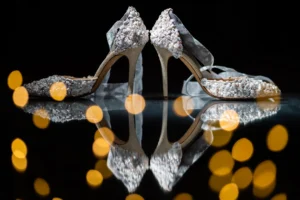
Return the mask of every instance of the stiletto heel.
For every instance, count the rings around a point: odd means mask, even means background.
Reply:
[[[159,57],[159,58],[161,65],[162,72],[163,84],[163,94],[164,98],[167,98],[168,96],[168,73],[167,75],[168,69],[168,64],[169,58],[173,55],[166,49],[164,49],[157,46],[155,46],[155,48]]]
[[[139,47],[135,49],[131,49],[127,51],[125,55],[128,57],[129,61],[129,70],[128,87],[128,93],[131,94],[133,93],[134,89],[134,79],[135,75],[136,65],[139,55],[142,50],[143,47]]]
[[[67,89],[67,93],[66,97],[79,97],[86,96],[95,92],[100,85],[115,62],[122,57],[125,56],[129,59],[129,70],[128,91],[129,95],[133,93],[133,88],[136,65],[139,56],[144,46],[149,41],[148,31],[143,23],[143,22],[135,8],[129,7],[126,13],[120,20],[116,22],[107,34],[107,37],[110,48],[110,52],[99,67],[94,76],[90,76],[86,78],[77,78],[69,76],[62,76],[56,75],[26,84],[24,86],[27,90],[30,96],[46,97],[50,97],[50,93],[49,90],[53,83],[58,82],[63,82]]]
[[[193,95],[199,95],[203,91],[210,96],[216,98],[228,100],[233,99],[249,99],[279,96],[281,92],[279,89],[269,78],[261,76],[253,76],[238,72],[230,68],[218,66],[214,66],[214,58],[207,48],[205,47],[190,34],[178,17],[174,14],[172,9],[166,9],[161,14],[150,32],[150,40],[156,49],[162,65],[163,73],[163,86],[164,96],[168,95],[167,88],[168,88],[166,71],[169,57],[169,54],[176,58],[181,60],[191,72],[192,76],[185,81],[183,91],[184,94]],[[199,85],[192,84],[190,81],[194,76]],[[217,74],[212,70],[216,68],[222,70],[221,74]],[[166,53],[167,50],[170,54]]]

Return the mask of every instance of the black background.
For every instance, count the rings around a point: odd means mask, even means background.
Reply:
[[[115,22],[122,17],[129,5],[136,7],[140,14],[146,26],[150,30],[160,14],[164,9],[171,7],[192,34],[212,52],[215,58],[215,64],[234,68],[239,71],[250,74],[268,76],[275,82],[284,93],[294,93],[299,91],[297,84],[289,84],[298,78],[296,71],[298,67],[296,60],[297,56],[296,40],[296,15],[291,4],[264,4],[253,1],[238,4],[228,1],[221,3],[202,1],[196,4],[184,3],[179,4],[171,3],[163,3],[145,2],[138,4],[111,2],[85,3],[85,2],[65,4],[61,3],[56,4],[49,2],[30,3],[25,1],[17,1],[15,9],[9,15],[11,20],[8,38],[8,72],[17,69],[21,71],[24,77],[24,83],[54,74],[82,77],[89,75],[93,75],[109,51],[106,39],[106,33]],[[157,55],[152,45],[148,43],[143,50],[144,64],[144,94],[162,94],[161,72],[160,65]],[[182,83],[190,74],[187,68],[178,60],[172,59],[169,69],[169,92],[180,92]],[[111,82],[128,81],[128,69],[126,57],[118,62],[112,70]]]

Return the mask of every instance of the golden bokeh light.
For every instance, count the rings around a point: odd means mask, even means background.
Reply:
[[[239,189],[244,189],[248,187],[251,184],[253,176],[252,173],[251,169],[248,167],[243,167],[239,169],[234,173],[234,174],[232,178],[232,182],[236,184],[237,185]]]
[[[278,194],[271,198],[271,200],[287,200],[287,195],[283,193],[279,193],[281,194]]]
[[[103,177],[101,173],[99,171],[95,170],[89,170],[86,175],[86,179],[88,184],[93,187],[97,187],[101,185],[103,181]]]
[[[50,121],[49,119],[49,115],[47,111],[48,110],[42,109],[38,109],[34,112],[33,117],[33,122],[36,127],[40,129],[46,129],[49,125]]]
[[[234,166],[234,161],[229,151],[225,150],[221,150],[221,151],[215,153],[211,158],[209,162],[209,168],[211,172],[215,175],[220,176],[224,176],[230,173],[232,170]]]
[[[226,185],[221,189],[219,196],[219,199],[222,200],[236,200],[238,198],[239,194],[238,186],[234,183],[230,183]]]
[[[104,179],[107,179],[111,177],[112,176],[112,172],[110,170],[107,166],[107,161],[105,160],[98,160],[95,165],[95,169],[98,171],[102,174]]]
[[[37,178],[36,180],[35,178],[34,184],[34,188],[35,192],[41,196],[48,196],[50,193],[50,189],[49,185],[45,180],[41,178]]]
[[[13,100],[14,104],[18,107],[22,107],[21,108],[25,106],[28,102],[29,96],[28,92],[26,88],[22,86],[21,86],[19,87],[18,87],[14,90],[13,95]]]
[[[217,192],[219,193],[222,188],[227,184],[231,183],[232,178],[232,174],[230,173],[224,176],[217,176],[213,174],[210,176],[209,181],[209,185],[212,191]]]
[[[240,162],[244,162],[250,159],[253,154],[254,149],[253,146],[252,142],[246,138],[241,138],[233,145],[232,150],[232,157],[236,160]]]
[[[174,199],[175,200],[193,200],[192,194],[191,196],[189,193],[181,193],[177,195],[176,195]]]
[[[185,117],[189,115],[193,112],[194,108],[195,107],[194,102],[192,98],[188,96],[181,96],[177,98],[176,98],[173,104],[173,110],[175,114],[181,117]]]
[[[221,116],[219,120],[220,126],[223,130],[227,131],[231,131],[235,130],[238,126],[240,121],[239,118],[239,116],[237,112],[233,110],[226,110]]]
[[[274,190],[276,186],[276,180],[275,180],[267,187],[263,188],[255,187],[257,186],[253,185],[253,195],[258,198],[262,198],[260,199],[266,198],[271,195]]]
[[[19,70],[15,70],[11,72],[8,77],[8,87],[13,90],[14,90],[22,85],[23,81],[23,78],[21,72]]]
[[[267,145],[269,150],[274,152],[278,152],[283,150],[286,146],[288,142],[288,132],[286,128],[284,126],[280,125],[275,125],[269,132],[267,138]]]
[[[103,128],[99,128],[96,132],[97,134],[97,131],[99,135],[106,140],[107,143],[112,144],[114,142],[115,138],[114,134],[110,128],[106,127],[101,127]]]
[[[268,160],[266,160],[259,164],[256,168],[253,175],[253,183],[255,187],[260,188],[265,188],[269,186],[275,181],[276,177],[276,170],[277,172],[276,166],[272,161]]]
[[[22,172],[26,171],[27,167],[27,159],[26,157],[22,158],[16,157],[13,153],[11,158],[12,160],[12,164],[16,171],[21,172]]]
[[[86,111],[86,116],[87,120],[91,123],[99,123],[103,118],[103,112],[101,108],[100,107],[96,105],[93,105],[89,107]]]
[[[18,138],[17,138],[12,142],[11,147],[11,149],[14,156],[18,158],[25,158],[27,154],[27,147],[25,143],[22,139]]]
[[[232,132],[225,131],[221,129],[222,130],[214,130],[212,131],[213,137],[214,138],[212,143],[211,145],[215,147],[222,147],[228,144],[233,134]]]
[[[96,157],[102,158],[106,156],[107,156],[108,153],[110,149],[110,147],[109,143],[104,140],[106,139],[101,138],[97,138],[94,142],[92,148],[93,152]]]
[[[67,94],[67,89],[66,85],[62,82],[56,82],[52,84],[50,88],[50,92],[49,90],[50,95],[52,98],[53,99],[57,101],[63,101],[65,98]]]
[[[55,197],[51,200],[62,200],[64,199],[57,197]]]
[[[125,109],[126,109],[128,113],[136,115],[144,111],[146,104],[144,97],[138,94],[132,94],[128,96],[127,97],[125,100]]]
[[[126,198],[125,200],[144,200],[144,199],[141,195],[137,194],[129,194]]]

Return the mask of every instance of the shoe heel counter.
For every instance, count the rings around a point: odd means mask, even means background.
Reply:
[[[118,53],[119,53],[128,49],[136,48],[142,46],[143,46],[148,42],[149,38],[149,32],[144,24],[142,19],[141,19],[140,15],[136,10],[135,8],[131,7],[129,7],[127,11],[123,17],[121,18],[122,23],[118,29],[118,31],[114,40],[113,46],[113,50]]]
[[[152,44],[161,48],[163,48],[169,50],[175,58],[177,58],[181,57],[183,50],[182,40],[181,40],[179,32],[174,23],[174,21],[170,16],[170,12],[172,12],[172,9],[165,9],[161,14],[150,32],[150,39]]]

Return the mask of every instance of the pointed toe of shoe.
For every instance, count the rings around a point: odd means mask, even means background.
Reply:
[[[45,78],[26,84],[24,84],[24,86],[27,90],[30,96],[39,97],[51,97],[50,90],[53,84],[55,83],[62,82],[66,87],[65,86],[66,92],[66,97],[76,97],[91,93],[93,87],[96,81],[96,78],[92,77],[86,78],[77,78],[62,76],[56,75],[55,75]]]

